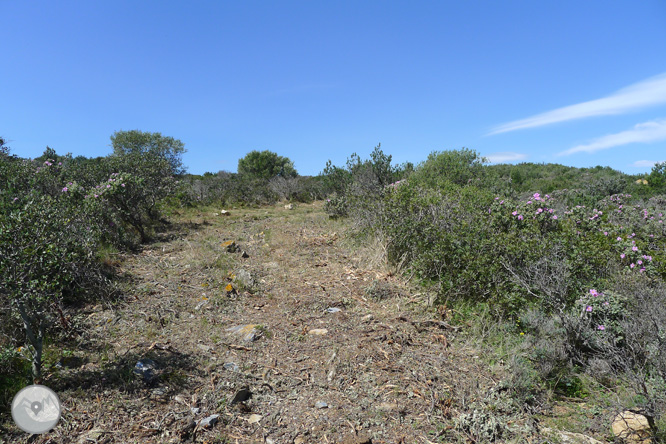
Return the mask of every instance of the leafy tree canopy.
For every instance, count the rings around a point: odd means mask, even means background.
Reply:
[[[481,179],[485,171],[482,166],[487,160],[480,156],[478,152],[465,148],[458,150],[450,150],[438,152],[432,152],[425,161],[420,164],[417,169],[417,176],[427,184],[434,187],[446,181],[459,185],[465,185],[469,183],[474,179]]]
[[[183,141],[165,136],[158,132],[153,133],[136,130],[129,131],[117,131],[110,137],[115,156],[138,155],[151,154],[167,160],[174,175],[180,175],[185,173],[185,168],[182,161],[182,154],[186,152]]]
[[[291,160],[268,150],[261,151],[253,150],[238,161],[238,173],[244,176],[263,179],[270,179],[277,176],[282,177],[297,177],[298,174]]]
[[[652,169],[649,175],[648,180],[649,184],[655,189],[659,190],[663,189],[666,185],[666,161],[664,162],[660,162],[655,164]]]

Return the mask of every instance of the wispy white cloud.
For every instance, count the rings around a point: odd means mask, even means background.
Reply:
[[[648,143],[662,140],[666,140],[666,120],[657,120],[638,124],[629,130],[597,138],[587,144],[576,146],[568,150],[558,153],[558,156],[574,154],[580,152],[586,152],[591,153],[617,146],[635,143]]]
[[[652,167],[657,163],[663,162],[661,161],[643,160],[639,160],[634,162],[631,166],[636,167],[644,168],[645,167]]]
[[[519,153],[513,152],[497,152],[499,153],[494,153],[484,156],[489,162],[494,163],[501,163],[515,161],[527,158],[526,154]]]
[[[624,88],[606,97],[560,108],[526,118],[510,122],[497,126],[491,130],[490,135],[551,124],[561,122],[595,116],[606,115],[615,115],[656,105],[666,103],[666,73],[664,73]]]

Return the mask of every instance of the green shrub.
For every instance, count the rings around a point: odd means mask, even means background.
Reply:
[[[392,188],[396,182],[410,174],[413,170],[413,165],[409,164],[397,166],[391,164],[392,156],[384,154],[379,144],[373,150],[368,160],[362,160],[355,152],[347,159],[346,168],[334,167],[329,160],[323,173],[322,180],[325,190],[329,195],[325,209],[331,217],[337,217],[353,215],[353,221],[359,231],[371,229],[376,222],[376,217],[382,202],[382,196]]]
[[[245,176],[255,179],[260,179],[269,180],[275,177],[297,177],[298,174],[291,160],[268,150],[260,151],[255,150],[250,152],[238,161],[238,175]]]
[[[164,136],[159,133],[144,132],[137,130],[129,131],[116,131],[111,137],[112,146],[114,151],[113,155],[120,158],[129,158],[133,160],[140,159],[147,157],[160,159],[166,162],[168,172],[165,174],[169,176],[176,175],[181,175],[185,173],[185,169],[182,162],[182,156],[186,151],[183,142],[172,137]]]
[[[66,199],[56,199],[33,192],[22,197],[13,210],[0,214],[0,293],[3,298],[2,305],[17,311],[25,327],[33,363],[33,377],[40,378],[43,340],[53,320],[53,311],[65,296],[74,297],[78,288],[85,288],[87,283],[101,280],[102,276],[95,262],[94,253],[97,247],[97,237],[84,212],[71,207]]]
[[[415,178],[427,187],[436,188],[442,183],[447,182],[459,185],[466,185],[472,183],[476,185],[483,181],[486,171],[483,166],[485,159],[480,156],[476,151],[465,148],[458,150],[451,150],[439,152],[435,151],[428,156],[427,160],[419,164],[415,172]]]

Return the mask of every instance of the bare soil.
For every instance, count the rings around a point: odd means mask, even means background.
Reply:
[[[343,222],[329,220],[318,203],[288,210],[281,206],[257,209],[229,209],[230,216],[212,215],[214,210],[172,216],[172,228],[138,254],[123,254],[111,261],[127,287],[122,301],[101,302],[69,315],[78,332],[65,357],[52,357],[43,383],[58,392],[63,408],[61,421],[50,434],[28,437],[6,420],[7,442],[62,443],[389,443],[482,442],[470,429],[456,427],[455,418],[498,390],[499,379],[473,350],[456,339],[464,325],[453,325],[446,312],[428,307],[428,297],[382,267],[370,267],[367,253],[351,248],[345,240]],[[138,360],[147,358],[156,362],[155,380],[147,382],[132,372]],[[527,419],[517,411],[509,424],[526,431],[512,434],[511,440],[533,442]],[[226,329],[253,324],[255,340],[250,342]],[[232,403],[244,387],[251,393],[251,399]],[[218,414],[217,422],[206,428],[200,420]],[[234,241],[239,251],[229,251],[228,241]]]

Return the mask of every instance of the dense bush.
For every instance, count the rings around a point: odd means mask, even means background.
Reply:
[[[357,223],[357,228],[364,229],[370,228],[376,223],[375,218],[382,204],[382,196],[394,186],[399,181],[413,172],[413,166],[410,162],[402,165],[392,165],[392,156],[384,153],[378,144],[370,154],[370,159],[363,160],[355,153],[348,158],[345,168],[333,166],[330,159],[321,175],[325,191],[329,197],[324,208],[331,217],[339,217],[354,214],[353,221]]]
[[[300,202],[310,202],[317,199],[323,199],[325,195],[324,189],[320,177],[300,176],[294,178],[277,176],[268,180],[221,171],[215,174],[207,173],[202,176],[189,175],[184,177],[177,195],[179,204],[183,206],[192,206],[201,204],[208,205],[216,204],[221,205],[254,205],[271,204],[281,200],[286,200]]]
[[[579,372],[587,372],[609,385],[621,380],[633,388],[640,401],[636,405],[657,418],[666,407],[666,360],[664,352],[666,280],[666,198],[654,194],[658,181],[653,185],[606,168],[576,169],[556,165],[557,175],[544,166],[531,165],[503,170],[482,165],[482,159],[473,151],[434,153],[405,179],[381,187],[370,163],[352,155],[346,169],[327,165],[328,188],[336,191],[325,205],[330,216],[349,216],[356,226],[384,241],[388,261],[419,277],[422,284],[436,288],[442,303],[484,306],[497,316],[497,322],[513,319],[513,330],[523,347],[513,352],[514,395],[531,403],[542,382],[552,389],[575,397],[584,392]],[[530,183],[544,184],[546,190],[527,191]]]
[[[484,181],[486,174],[486,170],[482,164],[486,161],[476,151],[464,148],[457,150],[451,150],[431,153],[426,160],[417,167],[416,174],[423,185],[431,188],[435,188],[444,183],[452,183],[458,185],[466,185],[472,183],[476,185]]]
[[[291,160],[268,150],[260,151],[255,150],[250,152],[238,161],[238,174],[255,179],[264,179],[269,180],[275,177],[294,178],[298,176],[297,172]]]
[[[111,137],[114,156],[122,158],[139,159],[145,156],[161,159],[167,163],[168,175],[181,175],[185,173],[185,169],[182,161],[182,156],[186,151],[183,142],[172,137],[164,136],[159,133],[144,132],[137,130],[129,131],[116,131]]]
[[[98,247],[99,233],[95,225],[90,223],[89,213],[70,192],[68,186],[56,185],[62,167],[47,159],[40,165],[10,156],[5,151],[0,158],[0,175],[8,185],[0,195],[0,291],[4,328],[15,334],[17,329],[10,327],[18,321],[23,325],[29,347],[27,349],[32,359],[33,377],[39,378],[41,371],[41,361],[43,341],[47,330],[53,322],[55,312],[63,299],[76,297],[80,290],[103,281],[103,275],[96,261],[95,253]]]
[[[116,145],[116,153],[105,158],[90,159],[59,156],[49,147],[38,162],[11,156],[0,139],[0,180],[4,185],[0,191],[0,313],[3,359],[10,368],[14,368],[15,350],[22,343],[24,355],[31,359],[33,378],[40,379],[44,339],[58,319],[62,321],[62,304],[76,301],[95,289],[102,289],[107,281],[98,255],[104,243],[119,247],[133,246],[149,238],[149,230],[160,218],[158,207],[161,201],[176,189],[175,170],[179,169],[182,146],[178,141],[137,131],[119,145],[126,133],[116,133],[112,139]],[[143,146],[137,138],[148,138],[150,146]]]

